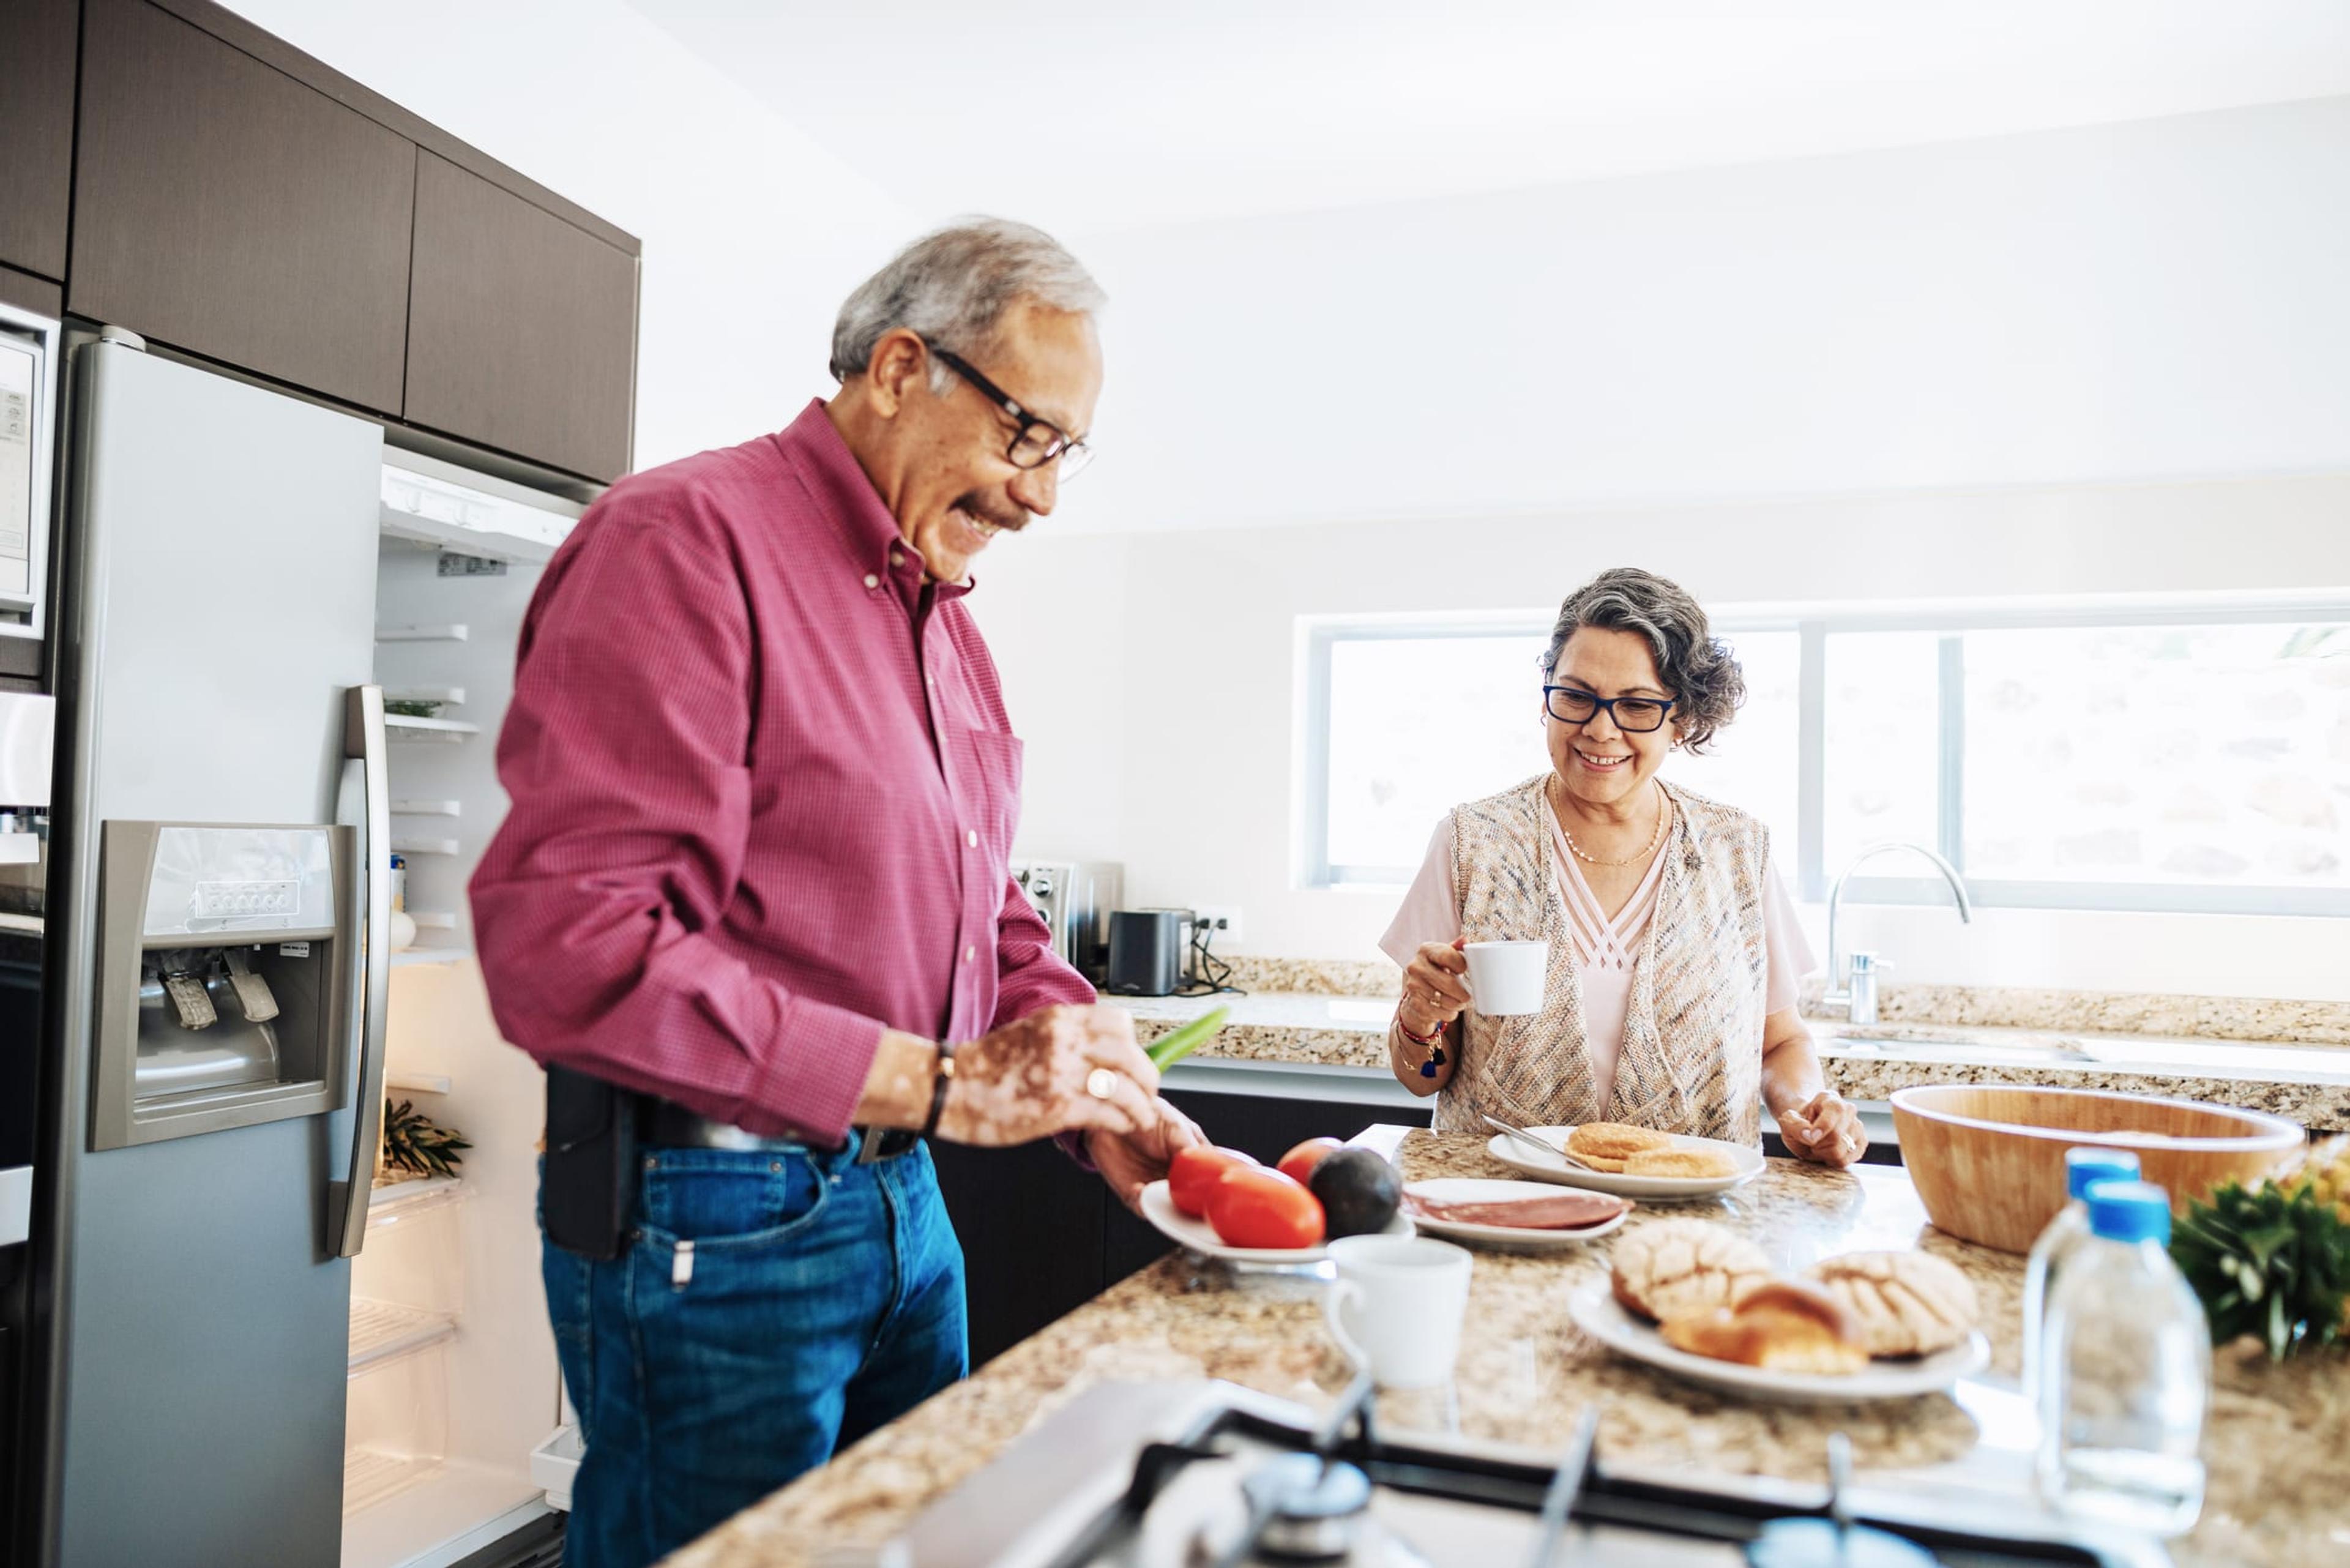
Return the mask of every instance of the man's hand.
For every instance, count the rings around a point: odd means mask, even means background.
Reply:
[[[1131,1210],[1138,1211],[1142,1188],[1166,1176],[1173,1156],[1183,1147],[1205,1144],[1207,1139],[1195,1123],[1162,1097],[1154,1101],[1155,1120],[1128,1134],[1097,1129],[1086,1134],[1087,1153],[1118,1199]]]
[[[948,1141],[990,1147],[1014,1146],[1071,1129],[1127,1135],[1154,1127],[1160,1118],[1154,1101],[1159,1072],[1135,1041],[1130,1014],[1115,1005],[1047,1007],[960,1047],[938,1131]]]
[[[1834,1091],[1823,1090],[1800,1106],[1779,1114],[1778,1122],[1789,1150],[1801,1158],[1839,1168],[1847,1167],[1860,1159],[1869,1144],[1856,1110]]]

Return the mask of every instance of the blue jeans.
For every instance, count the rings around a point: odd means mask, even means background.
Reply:
[[[968,1366],[962,1260],[925,1147],[881,1164],[858,1166],[847,1151],[652,1149],[643,1157],[636,1239],[620,1259],[598,1262],[545,1243],[542,1268],[564,1380],[579,1416],[586,1453],[576,1480],[566,1550],[567,1568],[638,1568],[683,1545],[964,1375]]]

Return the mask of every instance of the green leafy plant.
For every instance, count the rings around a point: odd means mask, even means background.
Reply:
[[[382,1139],[382,1166],[424,1178],[454,1176],[463,1152],[473,1146],[453,1129],[441,1126],[415,1110],[411,1100],[387,1104]]]
[[[2171,1253],[2205,1307],[2216,1344],[2250,1334],[2262,1341],[2272,1361],[2344,1341],[2345,1303],[2350,1302],[2350,1229],[2331,1202],[2323,1201],[2306,1187],[2263,1183],[2250,1189],[2231,1180],[2216,1188],[2206,1199],[2194,1201],[2174,1228]]]

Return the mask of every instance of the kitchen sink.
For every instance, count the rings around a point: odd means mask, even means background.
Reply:
[[[1971,1040],[1893,1039],[1865,1036],[1839,1035],[1822,1041],[1822,1049],[1831,1054],[1865,1055],[1900,1060],[1926,1057],[1982,1064],[2065,1065],[2093,1064],[2099,1059],[2080,1050],[2055,1044],[1989,1043]]]

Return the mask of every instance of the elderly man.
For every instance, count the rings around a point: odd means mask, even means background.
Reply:
[[[837,321],[831,368],[843,386],[778,432],[627,478],[593,506],[547,569],[523,629],[515,692],[497,755],[513,806],[471,887],[481,959],[503,1033],[550,1068],[544,1275],[563,1372],[588,1440],[566,1552],[576,1568],[634,1568],[684,1542],[964,1374],[962,1263],[920,1135],[993,1146],[1060,1134],[1129,1201],[1198,1131],[1164,1102],[1128,1020],[1053,953],[1048,930],[1007,876],[1022,771],[992,659],[964,604],[970,563],[997,536],[1053,511],[1058,483],[1079,465],[1102,377],[1094,280],[1052,239],[1022,224],[980,220],[917,241],[849,296]]]

